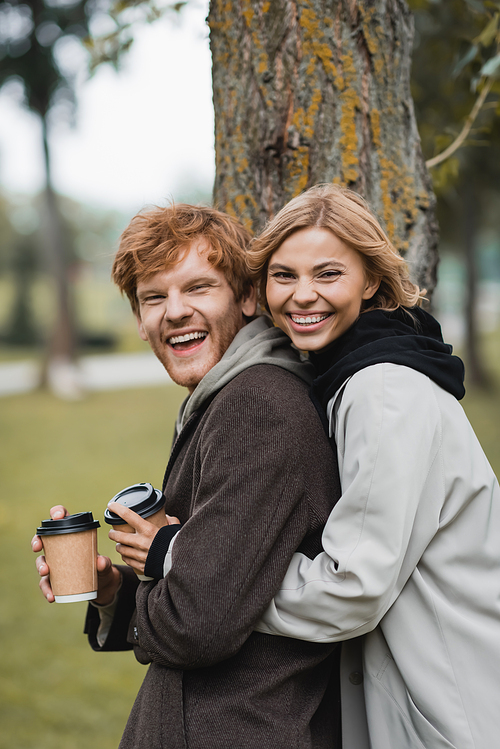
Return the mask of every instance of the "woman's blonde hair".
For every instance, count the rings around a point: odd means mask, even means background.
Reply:
[[[346,188],[331,184],[318,184],[287,203],[266,226],[260,235],[251,242],[248,254],[248,264],[258,283],[261,305],[268,309],[266,295],[267,270],[271,256],[292,233],[301,229],[316,227],[328,229],[347,245],[361,255],[369,279],[380,279],[380,285],[373,297],[363,303],[363,312],[375,309],[393,310],[401,306],[408,307],[420,305],[425,291],[421,291],[418,286],[410,281],[408,269],[404,260],[393,246],[366,202],[360,195]]]

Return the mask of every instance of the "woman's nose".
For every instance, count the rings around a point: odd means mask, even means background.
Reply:
[[[312,281],[308,280],[301,280],[299,279],[294,287],[293,299],[297,304],[306,305],[317,300],[318,294]]]

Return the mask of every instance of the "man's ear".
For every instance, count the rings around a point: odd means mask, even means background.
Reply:
[[[139,315],[136,315],[136,320],[138,328],[138,332],[140,337],[143,341],[147,342],[148,340],[143,324]]]
[[[371,299],[377,291],[379,287],[381,282],[381,278],[367,278],[365,289],[363,293],[362,299],[365,300]]]
[[[256,314],[257,306],[257,295],[255,286],[252,284],[249,290],[246,295],[244,295],[241,301],[241,307],[243,315],[250,318]]]

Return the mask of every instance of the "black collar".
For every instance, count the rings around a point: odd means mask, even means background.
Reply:
[[[399,308],[394,311],[374,310],[361,314],[357,321],[342,336],[318,353],[311,353],[310,358],[318,374],[312,386],[313,392],[324,408],[345,380],[360,370],[374,364],[387,362],[407,366],[428,376],[440,386],[460,400],[465,394],[463,362],[456,356],[452,355],[452,346],[443,342],[440,325],[431,315],[420,308]]]

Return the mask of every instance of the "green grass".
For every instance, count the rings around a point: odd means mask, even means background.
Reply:
[[[184,393],[180,388],[171,386],[92,395],[83,402],[65,403],[41,392],[0,401],[0,482],[0,582],[2,594],[0,613],[0,635],[2,646],[0,673],[0,749],[115,749],[145,671],[130,653],[93,654],[82,632],[86,604],[47,604],[37,589],[38,580],[29,541],[52,504],[63,503],[72,511],[91,510],[100,521],[99,542],[100,552],[117,558],[101,517],[107,502],[121,488],[138,481],[147,481],[160,486],[169,451],[176,412]]]
[[[3,597],[0,609],[0,635],[2,646],[0,673],[0,749],[115,749],[145,671],[130,653],[92,653],[82,632],[86,604],[48,605],[37,589],[38,580],[30,547],[32,534],[53,504],[64,503],[70,511],[91,510],[101,521],[99,551],[116,558],[101,516],[108,500],[126,485],[145,480],[160,486],[168,455],[176,412],[185,391],[174,386],[163,387],[93,394],[81,402],[66,403],[40,392],[0,400],[0,534],[0,583]],[[468,392],[463,404],[495,470],[500,475],[500,331],[483,342],[498,386],[494,393]]]

